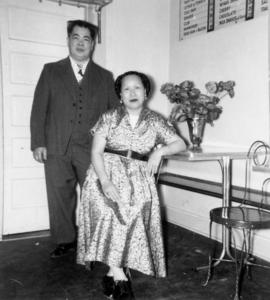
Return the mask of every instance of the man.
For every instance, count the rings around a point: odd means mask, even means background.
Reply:
[[[90,160],[91,136],[88,131],[95,124],[101,113],[117,105],[118,101],[114,91],[113,79],[110,73],[93,62],[92,58],[97,30],[96,26],[81,20],[68,21],[67,32],[67,42],[70,56],[57,62],[46,64],[43,69],[36,87],[31,115],[31,148],[35,160],[44,164],[48,201],[51,234],[53,242],[58,246],[49,254],[53,258],[61,257],[71,251],[75,251],[76,243],[75,211],[76,207],[76,189],[77,183],[82,187]]]

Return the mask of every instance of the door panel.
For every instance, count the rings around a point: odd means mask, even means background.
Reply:
[[[68,55],[66,44],[66,22],[70,19],[83,19],[85,14],[84,8],[78,8],[74,6],[62,5],[49,1],[25,0],[1,0],[0,7],[1,68],[3,103],[3,132],[4,138],[3,142],[4,168],[4,202],[3,235],[31,231],[44,230],[49,228],[47,203],[43,165],[34,161],[30,149],[30,138],[29,121],[34,89],[44,64],[64,58]]]

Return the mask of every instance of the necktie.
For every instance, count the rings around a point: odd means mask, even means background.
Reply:
[[[82,78],[83,76],[82,69],[79,69],[78,73]]]
[[[77,65],[79,69],[78,73],[81,77],[79,80],[79,84],[83,78],[84,74],[83,76],[82,67],[82,66],[78,64]]]

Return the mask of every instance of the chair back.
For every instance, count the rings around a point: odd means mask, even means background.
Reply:
[[[245,203],[250,201],[250,195],[251,187],[250,189],[251,183],[250,185],[251,179],[252,167],[255,166],[265,167],[269,167],[270,161],[270,146],[266,143],[264,141],[258,140],[254,142],[253,142],[249,148],[247,155],[247,157],[245,169],[245,183],[244,194],[243,199],[240,205],[241,206],[249,203]],[[263,208],[264,204],[267,204],[267,188],[270,182],[270,178],[266,178],[263,183],[262,185],[261,192],[262,197],[260,202],[259,209]]]

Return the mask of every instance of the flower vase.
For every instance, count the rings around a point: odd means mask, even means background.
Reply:
[[[206,120],[204,117],[198,116],[195,115],[193,118],[188,118],[187,121],[189,132],[190,140],[192,144],[192,148],[189,150],[196,151],[201,151],[201,146],[200,146],[202,142]]]

